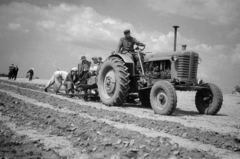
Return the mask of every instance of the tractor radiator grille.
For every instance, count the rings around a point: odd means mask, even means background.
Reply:
[[[177,77],[182,79],[185,80],[191,81],[192,79],[196,79],[197,77],[198,60],[198,54],[190,53],[189,53],[182,55],[178,56],[178,70]]]

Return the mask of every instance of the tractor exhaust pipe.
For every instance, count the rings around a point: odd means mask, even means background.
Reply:
[[[174,47],[173,51],[176,51],[177,37],[177,29],[180,27],[178,26],[173,26],[174,30]]]

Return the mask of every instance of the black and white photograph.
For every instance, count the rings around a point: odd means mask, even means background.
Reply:
[[[88,0],[0,0],[0,159],[240,159],[240,0]]]

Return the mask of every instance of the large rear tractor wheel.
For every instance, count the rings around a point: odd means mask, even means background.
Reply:
[[[157,81],[153,86],[150,93],[150,100],[152,108],[153,109],[155,113],[162,115],[170,115],[175,111],[177,103],[177,97],[175,89],[172,85],[172,84],[167,81]]]
[[[218,113],[218,112],[221,108],[223,100],[223,96],[221,91],[216,85],[209,83],[208,82],[209,88],[210,89],[202,89],[197,91],[195,99],[195,103],[198,111],[199,111],[200,114],[214,115]]]
[[[98,78],[98,89],[100,98],[103,103],[109,106],[114,106],[112,105],[118,106],[122,106],[128,94],[129,86],[129,81],[130,83],[128,69],[125,65],[125,64],[120,58],[116,57],[110,57],[105,61],[101,67]]]

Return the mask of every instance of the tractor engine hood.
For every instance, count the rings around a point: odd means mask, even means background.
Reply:
[[[189,56],[190,54],[194,56],[198,56],[198,53],[195,52],[191,50],[184,50],[186,51],[171,52],[167,52],[159,53],[161,52],[146,54],[146,56],[144,58],[144,62],[156,61],[163,60],[171,60],[172,62],[172,57],[175,56]]]

